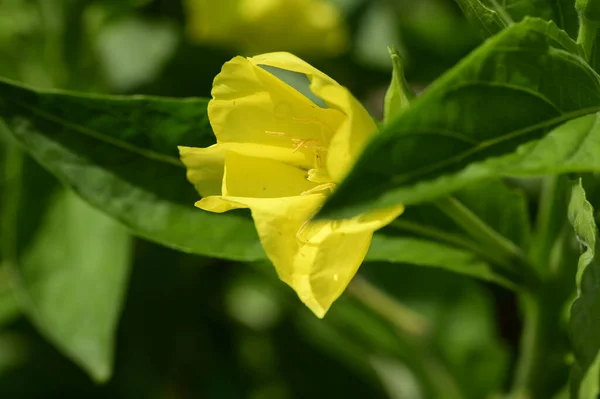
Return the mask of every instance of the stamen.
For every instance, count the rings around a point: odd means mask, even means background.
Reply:
[[[309,120],[294,118],[294,120],[303,123],[310,123],[317,124],[322,127],[320,134],[323,141],[319,141],[318,139],[311,138],[301,139],[284,132],[264,130],[266,135],[289,138],[292,142],[293,147],[292,153],[295,153],[301,149],[310,149],[314,150],[315,164],[315,169],[321,169],[324,167],[322,153],[327,153],[328,149],[326,146],[318,145],[326,141],[323,133],[323,129],[329,129],[329,127],[320,120],[313,119]]]
[[[274,136],[289,137],[286,133],[282,132],[270,131],[265,131],[265,134]]]
[[[304,243],[308,243],[308,241],[301,238],[300,236],[306,227],[310,220],[306,220],[301,226],[295,235],[296,239]]]
[[[327,190],[331,190],[335,189],[336,185],[335,183],[324,183],[310,189],[302,192],[301,195],[307,195],[317,193],[321,191]]]
[[[292,152],[293,153],[297,152],[299,149],[304,147],[307,141],[308,140],[300,140],[292,139],[292,142],[297,143],[295,142],[299,143],[297,145]]]
[[[301,148],[312,149],[320,150],[323,151],[327,151],[327,148],[319,146],[318,144],[319,144],[317,140],[313,139],[292,139],[292,142],[297,145],[293,151],[294,152],[295,152]],[[313,142],[313,145],[309,144]]]

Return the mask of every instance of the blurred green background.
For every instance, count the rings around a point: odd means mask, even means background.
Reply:
[[[364,263],[359,282],[337,302],[323,321],[314,317],[275,275],[270,265],[237,263],[183,254],[131,236],[124,229],[62,188],[59,182],[20,150],[0,128],[0,262],[7,251],[18,251],[21,274],[16,277],[5,264],[0,267],[0,398],[250,398],[257,399],[300,398],[387,398],[410,399],[444,397],[440,392],[459,392],[463,398],[487,398],[506,389],[520,325],[511,292],[442,271],[401,264]],[[212,81],[224,62],[235,56],[288,48],[300,41],[297,54],[348,87],[378,118],[391,69],[386,46],[397,44],[405,60],[408,81],[418,93],[481,42],[452,0],[330,0],[340,19],[334,26],[337,43],[325,48],[308,24],[299,28],[286,22],[286,10],[272,14],[269,34],[256,31],[265,21],[253,25],[232,11],[238,2],[255,7],[267,2],[225,0],[203,8],[191,1],[163,0],[0,0],[0,75],[38,87],[105,93],[209,97]],[[428,329],[427,338],[417,340],[393,322],[395,317],[409,318],[409,326]],[[238,26],[199,38],[205,20],[218,28]],[[81,339],[81,331],[97,333],[101,347]],[[14,287],[28,285],[30,298]],[[375,286],[387,297],[368,295]],[[35,300],[39,308],[22,305]]]

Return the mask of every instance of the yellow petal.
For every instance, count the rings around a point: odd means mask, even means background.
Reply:
[[[311,82],[315,79],[318,79],[332,84],[339,85],[337,82],[327,75],[314,67],[300,58],[288,52],[273,52],[259,55],[249,58],[249,61],[256,65],[266,65],[276,67],[282,69],[304,74],[308,77]]]
[[[192,183],[203,198],[204,197],[214,195],[220,195],[221,191],[224,169],[224,149],[220,146],[214,145],[207,148],[202,148],[186,147],[180,146],[179,149],[181,160],[186,167],[188,181]]]
[[[248,143],[273,146],[286,151],[302,153],[306,157],[314,158],[314,146],[327,147],[332,134],[341,122],[342,116],[338,110],[320,108],[299,92],[259,66],[242,57],[236,57],[225,64],[215,79],[212,92],[213,99],[208,104],[208,115],[219,144],[230,143]]]
[[[303,230],[299,237],[304,243],[295,259],[293,280],[290,284],[296,291],[304,303],[319,317],[323,317],[332,304],[344,291],[356,273],[367,253],[374,231],[388,224],[403,212],[403,206],[396,206],[391,208],[362,215],[351,219],[336,221],[322,221],[310,222]]]
[[[295,260],[304,242],[298,238],[310,218],[314,215],[325,200],[325,196],[317,194],[303,196],[272,198],[257,198],[222,196],[213,196],[204,198],[195,204],[202,209],[213,212],[223,212],[233,209],[250,208],[261,243],[267,255],[273,264],[281,280],[289,284],[300,296],[300,292],[294,284],[296,276]]]
[[[185,147],[179,146],[180,156],[182,161],[186,167],[188,180],[194,185],[196,189],[203,197],[215,195],[221,195],[222,184],[224,171],[225,157],[225,152],[232,152],[253,157],[261,157],[277,161],[287,165],[296,165],[302,168],[308,169],[312,167],[314,160],[305,153],[299,151],[295,152],[289,150],[273,146],[239,143],[224,143],[205,148]]]
[[[351,94],[348,90],[338,85],[326,84],[321,84],[324,82],[317,82],[310,88],[331,107],[338,109],[347,116],[336,131],[330,143],[327,159],[327,170],[332,179],[336,182],[343,180],[372,136],[377,133],[377,126],[366,110]]]
[[[327,167],[329,175],[336,183],[343,179],[370,138],[377,130],[377,126],[367,111],[352,95],[348,90],[331,78],[294,55],[283,52],[265,54],[251,58],[252,62],[258,65],[267,65],[305,74],[309,77],[311,91],[325,102],[331,110],[336,110],[345,116],[342,123],[337,125],[330,143],[327,158]]]
[[[227,151],[225,155],[225,171],[223,181],[222,192],[224,196],[263,198],[288,197],[299,196],[304,192],[316,187],[316,183],[309,182],[306,178],[308,173],[302,169],[271,160],[243,155],[233,151]]]
[[[302,246],[295,259],[290,284],[298,294],[300,298],[318,317],[322,318],[336,299],[341,295],[356,273],[363,261],[369,248],[373,232],[369,231],[349,234],[333,230],[332,224],[326,224],[314,237]]]
[[[335,231],[350,234],[360,232],[369,231],[373,232],[389,224],[404,212],[404,205],[395,205],[390,207],[373,211],[359,215],[353,218],[338,220],[327,222],[332,224]]]
[[[274,266],[280,279],[293,288],[301,300],[317,317],[323,317],[336,299],[341,295],[356,273],[364,259],[369,248],[373,232],[387,224],[398,216],[403,210],[402,206],[366,214],[350,220],[307,222],[317,211],[324,201],[325,197],[321,195],[308,195],[300,197],[272,198],[218,197],[204,198],[196,204],[207,211],[220,212],[240,208],[250,208],[263,248]]]

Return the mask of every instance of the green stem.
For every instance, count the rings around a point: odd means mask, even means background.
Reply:
[[[582,15],[580,15],[579,19],[580,23],[578,35],[577,39],[577,43],[583,47],[586,58],[589,62],[592,52],[595,43],[597,30],[597,24],[589,20]]]
[[[390,226],[400,230],[406,231],[425,237],[449,244],[456,247],[467,250],[476,254],[482,258],[492,263],[500,266],[507,269],[509,266],[505,259],[500,258],[496,258],[491,254],[483,249],[476,243],[457,235],[435,228],[421,225],[421,224],[400,218],[390,223]]]
[[[509,273],[514,273],[520,276],[527,287],[532,288],[539,285],[540,279],[535,268],[529,262],[525,255],[518,246],[497,232],[458,200],[452,197],[449,197],[436,201],[436,205],[448,216],[464,230],[488,252],[494,257],[503,260],[500,264],[506,268]]]
[[[510,258],[524,258],[520,248],[510,241],[494,230],[468,208],[464,206],[461,202],[451,197],[436,201],[436,204],[445,214],[451,218],[471,236],[485,246],[500,255],[508,256]]]
[[[523,331],[521,337],[520,350],[513,385],[513,393],[516,398],[519,395],[531,395],[532,386],[535,379],[534,375],[540,361],[541,350],[543,346],[543,340],[540,336],[543,330],[542,310],[536,300],[525,294],[521,299],[521,304],[523,316]]]
[[[556,389],[559,389],[563,382],[555,377],[566,373],[564,358],[566,354],[566,346],[564,332],[561,326],[561,313],[564,303],[562,295],[556,295],[555,291],[548,286],[543,293],[524,293],[519,297],[523,318],[523,329],[513,385],[510,398],[536,398],[551,397]]]
[[[23,152],[13,140],[9,138],[6,141],[4,173],[0,177],[3,181],[3,196],[0,211],[0,252],[2,262],[10,263],[15,261],[17,255],[16,240],[16,233],[18,224],[17,217],[21,191],[22,167],[23,169],[24,156]],[[0,120],[0,139],[4,138],[4,131],[7,127]]]
[[[456,381],[436,352],[432,348],[430,324],[429,320],[405,306],[361,276],[356,276],[348,288],[348,292],[361,303],[372,310],[382,318],[396,328],[399,340],[408,345],[415,351],[416,355],[406,362],[413,367],[413,371],[429,382],[425,385],[432,387],[432,394],[426,397],[442,397],[446,399],[465,399],[464,395]]]
[[[558,268],[562,265],[559,258],[555,259],[556,251],[563,248],[563,245],[557,245],[564,240],[565,231],[571,227],[567,220],[567,211],[568,191],[567,187],[568,179],[565,175],[546,176],[542,182],[542,186],[539,203],[539,208],[536,219],[533,244],[530,249],[530,258],[539,271],[547,276],[554,275],[559,272]]]
[[[429,326],[428,320],[396,300],[372,284],[362,276],[356,276],[348,287],[348,292],[364,304],[389,321],[403,332],[409,335],[421,337],[428,334]]]

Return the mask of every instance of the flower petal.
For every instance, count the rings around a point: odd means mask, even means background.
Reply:
[[[298,147],[298,143],[302,141],[318,143],[323,146],[327,145],[332,133],[342,120],[338,111],[319,108],[300,92],[257,65],[242,57],[236,57],[225,64],[215,79],[212,92],[213,99],[209,102],[208,115],[218,143],[250,143],[274,146],[291,151],[295,150],[313,155],[314,151],[302,146]]]
[[[299,151],[295,152],[280,147],[252,144],[233,143],[227,143],[223,144],[217,144],[207,148],[200,148],[179,146],[181,160],[186,167],[188,180],[194,185],[196,189],[203,197],[221,194],[226,152],[233,152],[252,157],[263,158],[280,162],[286,165],[296,165],[307,170],[313,166],[314,160],[306,154]]]
[[[224,171],[224,148],[218,145],[214,145],[207,148],[183,147],[179,146],[180,158],[186,167],[188,181],[192,183],[203,198],[204,197],[214,195],[220,195]]]
[[[349,234],[360,232],[369,231],[373,232],[389,224],[404,212],[404,205],[395,205],[390,207],[369,212],[350,219],[345,219],[332,221],[328,222],[333,224],[333,230],[337,232],[343,232]]]
[[[330,143],[327,158],[327,166],[329,174],[335,182],[340,182],[344,177],[372,135],[376,133],[377,126],[367,111],[352,95],[347,89],[325,74],[299,58],[289,53],[283,52],[276,52],[253,57],[249,60],[258,65],[267,65],[300,73],[306,74],[311,82],[310,88],[312,92],[324,101],[331,110],[336,110],[345,116],[342,123],[338,124]]]
[[[316,187],[316,183],[309,182],[306,178],[308,173],[304,170],[268,159],[248,156],[232,151],[227,151],[225,155],[225,170],[222,189],[222,195],[227,196],[262,198],[269,198],[299,196],[304,192]]]
[[[280,279],[292,287],[307,305],[315,301],[310,289],[305,288],[304,276],[306,272],[297,270],[298,266],[302,267],[306,266],[295,262],[305,241],[299,238],[308,221],[316,212],[325,200],[325,196],[319,194],[302,196],[275,198],[257,198],[218,196],[206,197],[195,204],[202,209],[213,212],[223,212],[233,209],[250,208],[261,243],[267,255],[273,264]],[[320,313],[319,307],[308,306]]]
[[[327,159],[327,170],[332,179],[336,182],[343,180],[372,136],[377,133],[377,126],[367,111],[352,95],[348,90],[338,85],[327,84],[323,82],[316,81],[310,86],[314,93],[323,99],[330,107],[338,109],[347,116],[336,131],[330,143]]]
[[[373,232],[369,231],[349,234],[342,232],[334,231],[331,224],[326,224],[315,237],[304,244],[296,257],[294,264],[294,273],[289,284],[295,289],[301,299],[318,317],[322,318],[336,299],[340,296],[353,278],[364,259],[369,248]]]
[[[403,212],[402,205],[387,209],[362,215],[355,218],[337,221],[311,221],[298,237],[305,242],[296,258],[294,268],[295,272],[292,285],[301,298],[318,317],[323,317],[331,305],[344,291],[356,273],[363,261],[369,248],[373,232],[388,224]]]
[[[256,65],[266,65],[286,70],[304,74],[308,77],[311,82],[314,79],[318,79],[332,84],[339,85],[336,81],[300,58],[288,52],[273,52],[259,55],[249,58],[249,61]]]

